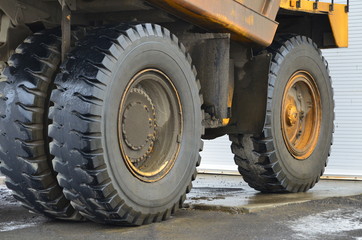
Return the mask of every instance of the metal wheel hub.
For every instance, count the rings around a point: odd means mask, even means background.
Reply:
[[[155,182],[160,180],[166,176],[175,164],[180,148],[182,139],[183,119],[182,107],[178,93],[170,78],[162,72],[156,69],[145,69],[137,74],[131,79],[122,96],[118,114],[118,139],[122,157],[129,171],[137,178],[145,182]]]
[[[321,101],[318,88],[314,79],[308,72],[302,71],[298,71],[290,78],[285,88],[282,103],[282,113],[281,117],[283,138],[287,148],[294,158],[301,160],[308,158],[313,152],[317,144],[319,136],[321,121]]]
[[[146,158],[150,153],[154,144],[156,137],[156,112],[152,101],[149,97],[146,92],[139,88],[131,89],[128,97],[130,101],[126,107],[123,116],[123,122],[122,126],[123,138],[125,143],[128,148],[127,153],[130,158],[132,162],[137,162],[141,161]],[[133,131],[137,129],[140,131]]]
[[[286,117],[286,121],[290,127],[291,126],[292,126],[296,124],[298,120],[298,116],[299,114],[297,108],[294,104],[290,104],[287,106]]]

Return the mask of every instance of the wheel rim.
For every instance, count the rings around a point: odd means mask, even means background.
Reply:
[[[133,77],[127,87],[122,97],[118,115],[118,139],[123,159],[131,173],[139,179],[146,182],[153,182],[158,181],[167,175],[174,165],[176,159],[180,150],[180,145],[182,137],[183,119],[182,109],[180,99],[177,91],[171,80],[167,75],[160,71],[155,69],[147,69],[140,72]]]
[[[321,100],[317,85],[313,77],[307,71],[298,71],[289,79],[284,91],[282,106],[282,112],[281,117],[283,138],[288,150],[296,159],[303,160],[308,158],[313,152],[317,144],[319,136],[321,121]]]

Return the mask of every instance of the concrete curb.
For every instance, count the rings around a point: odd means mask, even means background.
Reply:
[[[214,169],[200,168],[200,166],[197,170],[199,174],[219,175],[234,176],[239,176],[240,178],[240,173],[236,170],[218,170]],[[325,175],[321,176],[321,180],[343,180],[358,181],[362,181],[362,175],[356,176],[342,175],[332,174],[328,174],[330,175]]]
[[[242,206],[243,205],[239,206],[237,204],[233,205],[229,205],[223,206],[223,205],[201,204],[186,204],[186,208],[188,208],[198,210],[217,211],[226,212],[232,214],[244,214],[255,213],[269,209],[280,207],[292,204],[299,204],[307,202],[314,200],[321,200],[319,199],[310,199],[308,200],[297,200],[283,203],[283,202],[279,203],[269,204],[257,204],[253,205],[253,204]]]
[[[216,175],[211,175],[199,174],[197,178],[194,182],[192,191],[188,195],[184,206],[193,209],[215,211],[220,211],[237,214],[242,213],[253,213],[265,210],[292,204],[298,204],[315,200],[319,200],[336,197],[349,197],[358,195],[362,195],[362,181],[349,181],[323,180],[318,183],[316,187],[305,193],[275,194],[262,194],[250,188],[241,178],[236,176]]]

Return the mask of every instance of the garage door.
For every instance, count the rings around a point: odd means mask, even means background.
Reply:
[[[336,106],[335,111],[336,115],[335,124],[334,144],[332,148],[332,154],[329,160],[329,164],[324,175],[334,176],[362,177],[362,14],[362,0],[350,0],[349,29],[349,48],[324,50],[323,53],[329,63],[334,89]],[[199,169],[202,171],[207,169],[209,171],[236,172],[236,166],[233,161],[233,156],[230,152],[230,143],[227,137],[223,137],[212,141],[206,141],[204,150],[202,154],[203,159]],[[347,1],[340,1],[345,3]]]

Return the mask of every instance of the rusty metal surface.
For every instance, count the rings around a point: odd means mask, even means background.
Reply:
[[[148,10],[152,9],[152,7],[146,4],[145,4],[143,0],[99,0],[91,1],[77,0],[76,5],[77,11],[94,13],[115,12],[120,11],[124,12],[129,11]]]
[[[56,15],[55,11],[51,2],[44,3],[37,0],[30,0],[22,2],[18,1],[17,0],[14,4],[14,0],[0,0],[0,7],[1,11],[5,13],[11,20],[12,24],[16,26],[21,25],[25,23],[31,23],[39,21],[46,19],[50,20],[55,17],[52,15]]]
[[[344,11],[344,10],[346,6],[345,5],[335,4],[334,7],[334,11],[330,14],[328,15],[332,30],[334,38],[335,38],[336,45],[339,47],[348,47],[349,42],[348,17],[348,13]]]
[[[62,34],[62,41],[61,56],[62,62],[65,60],[66,56],[70,49],[71,33],[71,11],[68,6],[65,0],[61,0],[62,14],[61,26]]]
[[[323,14],[328,15],[336,47],[348,47],[348,14],[346,11],[346,5],[340,4],[334,4],[323,2],[319,2],[304,0],[230,0],[226,1],[214,0],[146,0],[149,2],[175,15],[192,23],[214,31],[231,33],[232,38],[243,42],[256,43],[263,46],[268,46],[273,40],[278,24],[275,20],[279,8],[294,12],[301,12],[307,14]]]
[[[254,57],[241,68],[235,70],[239,76],[236,80],[235,84],[234,103],[233,101],[231,123],[227,131],[230,133],[240,133],[249,134],[260,133],[264,127],[267,101],[268,74],[270,69],[271,59],[271,55],[266,53],[265,54],[261,54]],[[241,103],[243,107],[239,107]]]
[[[213,0],[147,0],[147,1],[164,9],[175,15],[202,27],[204,27],[215,31],[231,33],[233,39],[245,42],[254,43],[264,46],[269,46],[274,37],[278,24],[274,20],[277,12],[280,0],[242,0],[235,1],[231,0],[227,1]]]
[[[334,39],[337,47],[348,47],[348,6],[344,4],[338,4],[330,2],[318,2],[317,6],[315,1],[301,0],[281,0],[280,4],[280,8],[296,12],[303,12],[313,14],[327,14],[329,19]]]
[[[310,156],[316,148],[318,141],[322,119],[321,108],[321,100],[319,91],[315,81],[311,74],[305,71],[298,71],[290,77],[284,91],[282,103],[282,107],[281,118],[283,139],[288,150],[294,157],[295,159],[304,160]]]
[[[150,68],[142,70],[131,79],[122,97],[118,114],[118,141],[122,156],[130,173],[143,182],[151,183],[159,181],[165,177],[173,167],[180,152],[182,134],[184,125],[183,120],[183,112],[180,97],[176,88],[169,77],[160,70]],[[163,133],[168,133],[166,138]]]
[[[197,69],[198,77],[202,86],[201,91],[203,96],[205,113],[207,113],[210,117],[205,122],[206,127],[218,127],[222,126],[222,119],[228,118],[228,104],[229,90],[232,89],[233,77],[230,73],[230,34],[220,33],[209,33],[205,34],[187,34],[179,38],[183,43],[190,54]]]

